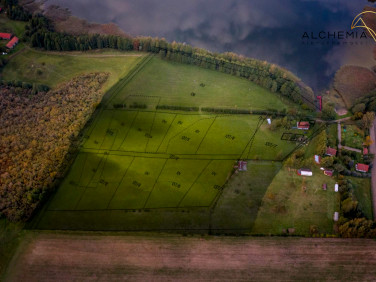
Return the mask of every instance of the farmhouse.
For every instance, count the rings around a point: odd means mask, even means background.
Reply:
[[[305,176],[312,176],[313,174],[311,170],[307,169],[299,169],[297,172],[298,175]]]
[[[0,37],[1,39],[10,40],[12,38],[12,34],[10,33],[0,33]]]
[[[325,169],[324,172],[325,175],[329,176],[333,176],[333,172],[335,172],[333,170],[329,170]]]
[[[239,161],[238,164],[238,170],[241,171],[247,171],[247,162],[245,161]]]
[[[331,156],[336,156],[337,150],[333,148],[329,147],[328,147],[326,151],[326,155]]]
[[[15,36],[7,43],[6,47],[10,49],[14,48],[14,47],[19,41],[19,39]]]
[[[309,130],[310,126],[310,123],[305,121],[299,121],[301,122],[297,122],[297,129],[304,130]]]
[[[356,170],[360,172],[368,172],[369,170],[369,165],[363,164],[358,163],[358,164],[355,165]]]

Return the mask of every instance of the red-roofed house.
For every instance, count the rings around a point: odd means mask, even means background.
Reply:
[[[363,150],[363,155],[367,155],[368,153],[368,148],[364,147]]]
[[[333,148],[329,147],[328,147],[326,151],[326,155],[332,156],[336,156],[337,150]]]
[[[300,121],[302,122],[297,122],[297,129],[304,130],[309,130],[310,124],[311,123],[304,121]]]
[[[14,48],[14,47],[19,41],[19,39],[15,36],[8,42],[9,43],[5,46],[10,49]]]
[[[0,37],[1,39],[10,40],[12,38],[12,34],[10,33],[0,33]]]
[[[356,170],[360,172],[368,172],[369,168],[369,166],[365,164],[361,164],[359,163],[355,165]]]

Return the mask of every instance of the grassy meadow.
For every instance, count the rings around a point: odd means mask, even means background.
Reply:
[[[28,49],[11,59],[2,72],[2,76],[4,80],[18,80],[33,83],[38,83],[47,85],[53,87],[62,82],[68,81],[74,77],[84,73],[95,72],[106,72],[110,73],[109,79],[105,86],[105,90],[116,83],[120,78],[125,76],[141,59],[143,55],[139,53],[139,56],[135,56],[133,53],[129,53],[129,56],[124,56],[128,53],[112,51],[110,54],[94,52],[88,52],[83,54],[55,53],[44,52]]]

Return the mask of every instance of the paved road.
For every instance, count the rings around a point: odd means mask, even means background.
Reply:
[[[374,141],[373,144],[370,145],[370,153],[375,155],[373,162],[374,166],[371,170],[372,179],[371,177],[372,196],[373,214],[374,219],[376,219],[376,144]],[[374,121],[374,122],[370,129],[370,135],[371,139],[375,141],[376,139],[375,131],[376,123],[376,117]]]

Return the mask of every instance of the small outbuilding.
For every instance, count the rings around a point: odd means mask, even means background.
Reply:
[[[339,213],[338,212],[334,212],[333,220],[336,221],[338,221],[339,217]]]
[[[241,171],[247,171],[247,162],[245,161],[238,161],[238,170]]]
[[[332,170],[325,169],[324,171],[324,175],[331,176],[329,177],[333,176],[334,171]]]
[[[297,129],[304,130],[309,130],[310,126],[310,123],[306,121],[299,121],[301,122],[297,122]]]
[[[315,155],[314,158],[316,164],[320,164],[321,160],[321,157],[319,155]]]
[[[298,175],[303,176],[312,176],[313,174],[311,170],[309,169],[299,169],[297,172]]]
[[[337,182],[334,187],[335,192],[338,192],[339,186]]]
[[[328,147],[326,151],[326,155],[331,156],[336,156],[337,150],[333,148],[329,147]]]

